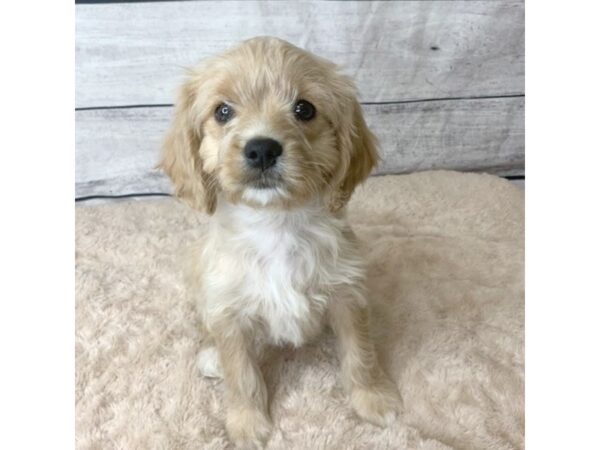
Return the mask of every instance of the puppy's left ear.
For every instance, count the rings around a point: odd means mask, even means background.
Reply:
[[[361,105],[352,94],[349,108],[344,108],[346,114],[341,119],[337,129],[338,146],[340,153],[340,162],[332,183],[334,189],[331,195],[329,206],[332,212],[339,210],[347,204],[356,186],[365,180],[376,165],[379,159],[377,148],[377,140],[366,124],[362,112]]]

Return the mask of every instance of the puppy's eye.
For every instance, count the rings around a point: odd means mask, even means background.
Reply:
[[[305,100],[299,100],[294,106],[294,113],[297,119],[303,121],[308,121],[315,117],[316,111],[315,107],[309,102]]]
[[[231,106],[224,103],[220,103],[217,107],[214,113],[215,120],[220,123],[225,123],[229,121],[234,115],[234,111]]]

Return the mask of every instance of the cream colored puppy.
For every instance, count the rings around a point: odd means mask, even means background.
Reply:
[[[335,65],[279,39],[264,37],[249,40],[219,56],[205,60],[190,73],[179,94],[172,126],[166,137],[161,166],[173,181],[176,195],[195,208],[213,216],[208,233],[187,264],[189,292],[197,304],[202,320],[203,346],[197,362],[203,375],[224,377],[227,402],[227,428],[230,438],[239,446],[261,446],[268,438],[271,428],[265,384],[259,368],[260,357],[268,346],[301,345],[319,334],[328,323],[339,340],[342,380],[349,393],[352,406],[360,417],[382,426],[394,418],[399,401],[396,387],[381,370],[369,332],[369,307],[364,288],[365,268],[356,239],[348,223],[344,207],[357,184],[365,180],[377,161],[376,141],[364,122],[352,80],[339,73]]]

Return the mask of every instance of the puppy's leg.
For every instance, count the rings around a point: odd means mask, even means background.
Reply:
[[[261,448],[271,433],[271,423],[268,415],[267,404],[267,390],[258,363],[257,356],[252,349],[252,341],[245,336],[237,324],[231,322],[224,326],[220,326],[213,335],[220,362],[226,390],[227,412],[226,426],[229,436],[238,447],[247,448]]]
[[[375,349],[370,336],[369,327],[370,314],[367,306],[360,306],[364,304],[359,293],[349,290],[349,296],[339,297],[332,301],[330,309],[330,321],[332,328],[338,339],[343,384],[350,394],[351,403],[355,411],[361,418],[380,426],[384,426],[390,423],[395,417],[400,406],[400,397],[396,387],[382,370],[377,359]]]

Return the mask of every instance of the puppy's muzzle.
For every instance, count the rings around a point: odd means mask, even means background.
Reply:
[[[279,156],[281,156],[283,149],[280,143],[273,139],[260,137],[252,139],[247,142],[244,148],[244,154],[246,162],[249,167],[263,171],[275,165]]]

